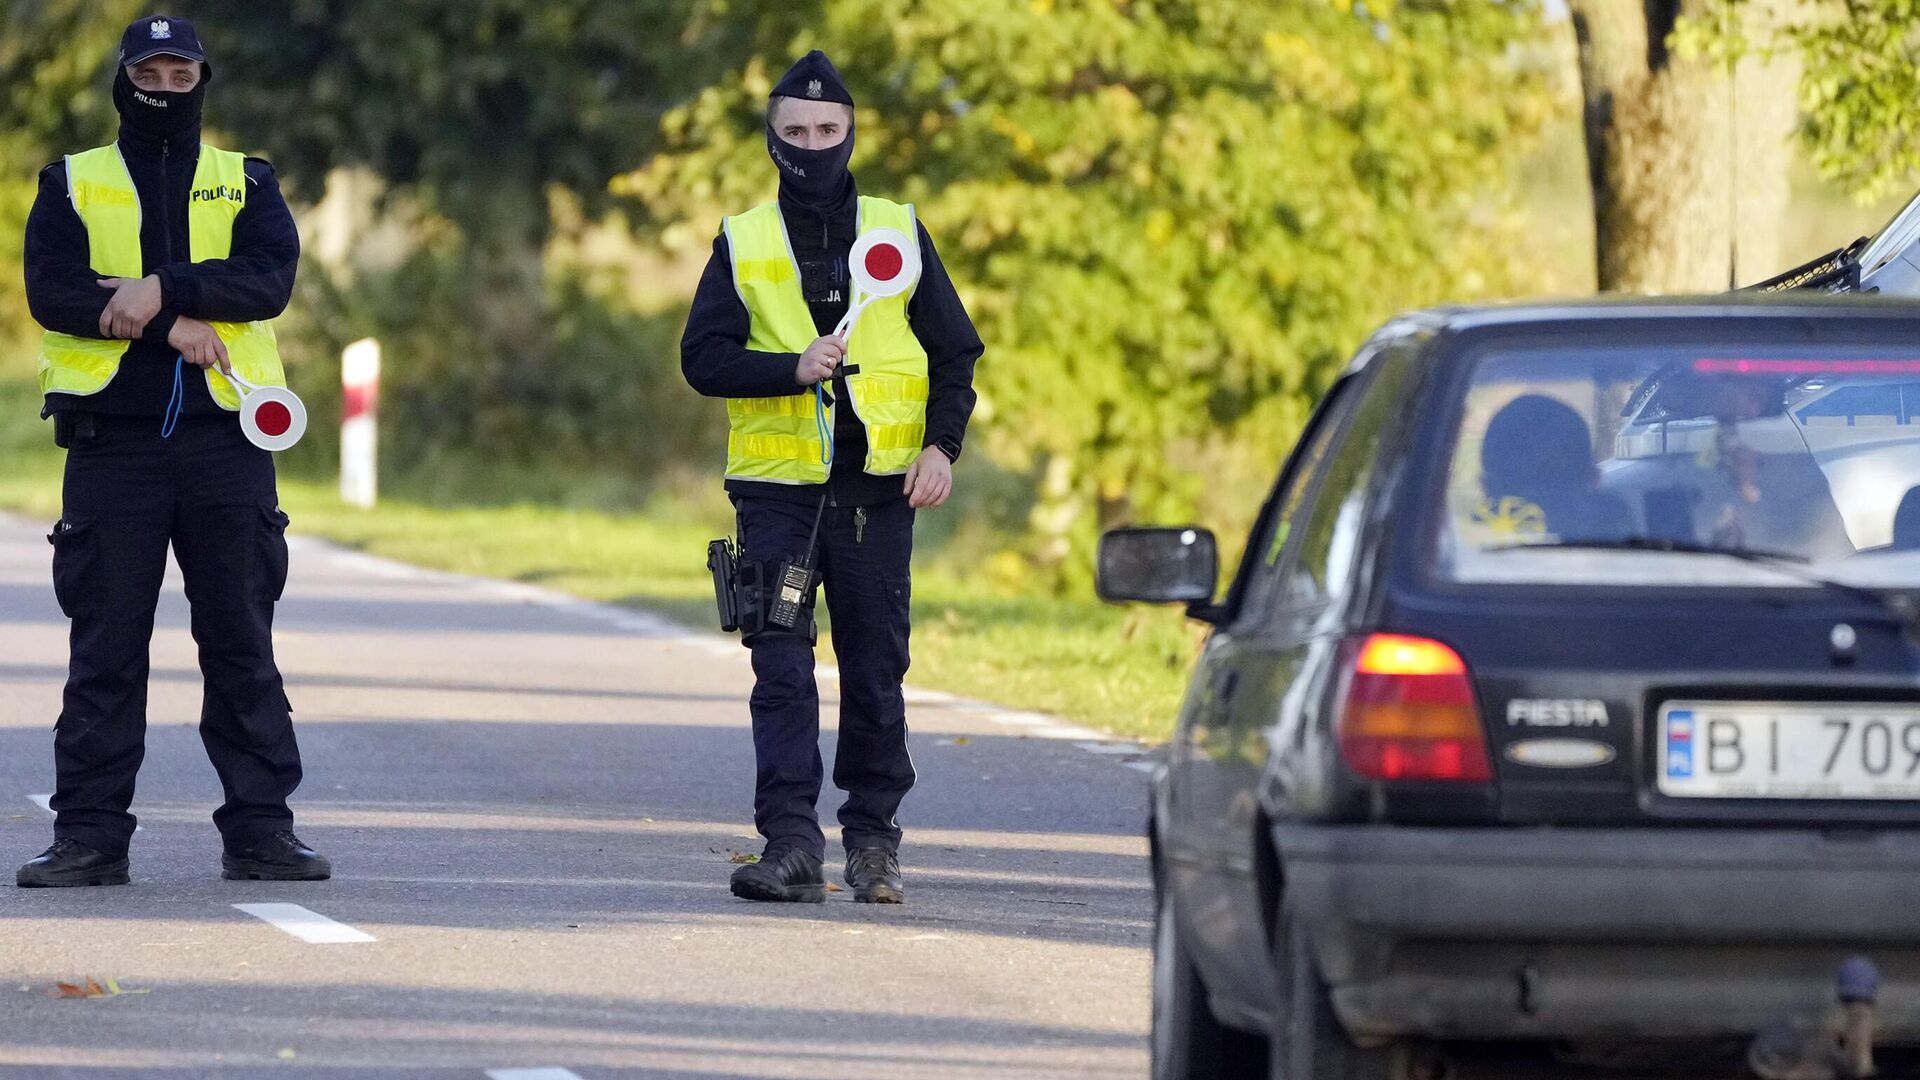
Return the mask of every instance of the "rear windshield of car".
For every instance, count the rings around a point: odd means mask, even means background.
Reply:
[[[1585,347],[1496,350],[1478,359],[1453,421],[1453,448],[1438,511],[1434,577],[1461,583],[1687,586],[1795,586],[1814,576],[1869,586],[1920,587],[1920,350],[1813,348]]]

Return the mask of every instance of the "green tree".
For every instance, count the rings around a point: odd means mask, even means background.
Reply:
[[[620,185],[648,207],[668,243],[694,250],[710,241],[719,218],[772,196],[776,178],[762,144],[764,96],[789,60],[815,45],[837,57],[860,103],[855,170],[865,191],[916,202],[986,339],[976,440],[1003,466],[1032,478],[1042,496],[1031,512],[1042,561],[1076,567],[1098,525],[1200,514],[1229,525],[1245,515],[1319,394],[1365,333],[1398,308],[1502,292],[1525,282],[1526,250],[1510,217],[1488,198],[1551,107],[1541,80],[1510,59],[1539,29],[1533,0],[1016,0],[832,0],[813,18],[780,0],[710,0],[709,10],[751,19],[749,45],[706,92],[665,116],[666,150]]]
[[[406,4],[321,0],[264,5],[253,0],[189,0],[186,13],[196,18],[216,64],[219,124],[272,156],[292,191],[311,201],[335,167],[364,166],[454,225],[467,280],[459,298],[462,315],[494,357],[508,386],[538,391],[549,338],[543,259],[552,228],[549,194],[564,189],[593,212],[606,208],[608,179],[647,157],[665,107],[688,86],[700,50],[725,27],[691,23],[676,0],[422,0]]]
[[[89,148],[111,137],[115,114],[102,80],[110,70],[119,33],[139,9],[131,0],[0,0],[0,179],[0,267],[18,268],[25,219],[36,189],[38,168],[62,153]],[[0,342],[8,342],[33,332],[18,271],[0,274]]]

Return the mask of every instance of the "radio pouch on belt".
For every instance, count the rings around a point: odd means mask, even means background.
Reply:
[[[771,628],[806,634],[811,640],[815,635],[809,602],[812,570],[806,567],[807,583],[799,587],[801,600],[797,612],[782,605],[785,579],[796,575],[789,572],[789,564],[781,564],[781,581],[768,582],[765,564],[741,558],[742,552],[731,540],[718,539],[710,542],[708,550],[708,567],[712,574],[720,626],[723,632],[739,632],[748,639]],[[776,621],[773,614],[777,610],[782,621]]]
[[[812,610],[814,591],[819,582],[815,558],[819,529],[827,501],[823,495],[805,551],[800,558],[781,561],[769,581],[767,563],[744,557],[744,548],[725,538],[709,542],[707,564],[712,576],[719,623],[724,632],[740,631],[749,642],[755,635],[771,629],[804,635],[812,642],[818,638]]]

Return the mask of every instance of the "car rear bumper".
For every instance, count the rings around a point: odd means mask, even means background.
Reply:
[[[1815,831],[1687,829],[1475,829],[1279,826],[1272,832],[1282,861],[1287,905],[1308,934],[1342,1020],[1356,1036],[1417,1035],[1440,1038],[1697,1038],[1751,1033],[1791,1013],[1832,1002],[1832,977],[1841,960],[1858,953],[1872,958],[1882,971],[1881,1020],[1884,1042],[1920,1044],[1920,830],[1826,835]]]

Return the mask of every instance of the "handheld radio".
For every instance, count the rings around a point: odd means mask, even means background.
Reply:
[[[782,564],[767,615],[767,623],[789,630],[795,629],[804,618],[806,605],[814,583],[817,537],[828,499],[823,493],[805,552],[799,560],[788,560]]]

